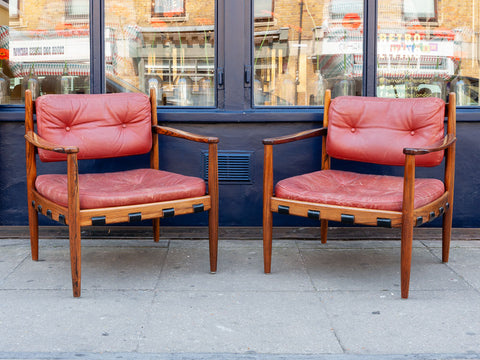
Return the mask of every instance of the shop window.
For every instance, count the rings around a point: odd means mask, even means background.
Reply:
[[[152,12],[154,16],[165,17],[181,17],[185,16],[185,0],[154,0],[153,4],[153,10]]]
[[[345,15],[353,13],[359,14],[363,14],[363,0],[331,0],[329,7],[329,19],[334,20],[343,19]]]
[[[3,1],[8,4],[10,18],[17,18],[19,17],[20,1],[21,0],[6,0],[8,1]]]
[[[379,0],[378,17],[377,65],[377,83],[376,92],[379,97],[399,98],[438,97],[446,101],[448,92],[456,92],[457,105],[466,106],[479,106],[479,76],[480,70],[477,52],[472,50],[479,48],[479,37],[471,35],[478,33],[479,0],[469,2],[455,1],[446,2],[405,0],[400,10],[389,0]],[[433,27],[431,21],[436,21]]]
[[[271,21],[273,20],[274,8],[274,0],[256,0],[254,3],[254,16],[255,22],[260,22]]]
[[[141,16],[141,9],[135,9],[133,3],[127,3],[123,0],[105,0],[106,48],[106,92],[143,92],[148,94],[152,88],[157,93],[157,106],[188,107],[214,107],[216,103],[215,68],[215,0],[205,0],[189,9],[188,16],[185,16],[185,2],[178,0],[155,0],[154,5],[154,13],[160,17]]]
[[[88,21],[88,0],[74,0],[68,1],[68,8],[71,15],[83,15],[87,20],[73,22],[68,19],[65,0],[51,0],[43,2],[28,0],[10,0],[8,4],[10,13],[7,23],[0,26],[0,104],[23,104],[26,89],[31,89],[34,98],[46,94],[71,93],[90,93],[90,34]]]
[[[363,47],[363,0],[334,0],[330,2],[301,0],[292,2],[277,2],[271,17],[275,20],[261,26],[255,25],[253,56],[254,54],[253,102],[254,106],[323,106],[325,90],[331,88],[334,96],[345,95],[360,95],[362,90],[363,65],[362,61]],[[259,14],[269,2],[264,0],[254,0],[254,15]]]
[[[89,14],[89,1],[87,0],[67,0],[65,4],[65,8],[66,16],[69,18],[88,18]]]
[[[403,15],[405,20],[417,20],[420,22],[437,22],[437,0],[424,0],[420,1],[416,0],[404,0],[403,7]]]

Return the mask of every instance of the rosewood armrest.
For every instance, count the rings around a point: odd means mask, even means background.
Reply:
[[[287,143],[291,142],[305,139],[320,136],[325,136],[327,133],[327,128],[323,127],[321,128],[313,129],[289,135],[273,138],[267,138],[263,140],[263,145],[274,145]]]
[[[66,146],[53,143],[46,140],[41,137],[37,134],[32,131],[28,131],[24,136],[27,141],[34,146],[42,149],[60,153],[70,154],[79,152],[79,148],[75,146]]]
[[[427,154],[438,151],[444,150],[446,149],[456,142],[456,137],[452,134],[447,134],[443,139],[437,142],[425,147],[419,148],[404,148],[403,153],[407,155],[422,155]]]
[[[152,126],[152,131],[158,134],[176,137],[192,141],[212,144],[220,142],[217,137],[209,137],[196,134],[185,131],[172,128],[158,125]]]

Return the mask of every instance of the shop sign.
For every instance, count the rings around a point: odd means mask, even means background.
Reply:
[[[454,55],[455,46],[453,41],[432,41],[423,40],[412,42],[400,41],[379,41],[377,51],[380,56],[400,56],[404,57],[415,56],[433,56],[450,57]]]
[[[10,40],[10,61],[17,62],[33,62],[56,61],[88,61],[90,50],[90,43],[88,37],[81,37],[83,38],[57,39],[25,40]]]
[[[329,41],[325,39],[322,45],[322,54],[326,55],[343,54],[357,54],[359,55],[363,53],[363,41]]]

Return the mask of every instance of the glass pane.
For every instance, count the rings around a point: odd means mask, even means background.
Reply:
[[[258,106],[308,106],[323,105],[325,89],[332,88],[332,96],[347,95],[360,95],[362,87],[363,19],[363,0],[301,0],[297,1],[279,0],[254,0],[254,104]]]
[[[105,0],[106,16],[106,68],[107,92],[149,92],[151,87],[156,90],[158,106],[181,106],[196,107],[215,106],[215,88],[214,84],[215,64],[215,0],[192,1],[182,0],[156,0],[141,3],[133,0]]]
[[[0,17],[1,21],[0,32],[0,104],[23,104],[25,90],[31,88],[34,98],[44,94],[67,93],[89,93],[90,73],[90,54],[88,4],[88,0],[76,0],[75,3],[87,9],[87,15],[70,19],[65,0],[36,1],[32,0],[9,1],[8,7],[0,3]]]
[[[379,21],[378,23],[377,96],[395,98],[425,97],[434,96],[446,100],[448,93],[454,91],[457,95],[457,105],[478,105],[479,55],[479,36],[480,0],[466,1],[447,1],[430,0],[420,1],[406,0],[398,1],[380,0],[378,6]]]
[[[421,1],[411,0],[404,0],[404,6],[403,10],[405,18],[412,19],[431,19],[436,17],[435,6],[435,0],[425,0]]]
[[[80,0],[67,0],[67,15],[70,16],[74,17],[79,16],[83,16],[88,18],[89,10],[89,3],[88,1]]]

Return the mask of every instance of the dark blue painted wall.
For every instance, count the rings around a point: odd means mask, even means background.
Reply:
[[[315,114],[315,122],[271,122],[273,115],[267,115],[269,122],[259,123],[252,122],[242,123],[228,122],[195,124],[180,122],[169,122],[167,125],[198,133],[220,137],[219,150],[237,150],[253,151],[253,181],[250,185],[220,183],[220,226],[262,226],[262,196],[263,138],[283,135],[319,126],[322,114]],[[28,225],[25,176],[24,127],[21,121],[0,121],[0,225]],[[480,123],[469,121],[457,123],[457,148],[454,216],[453,223],[455,227],[480,227],[480,135]],[[317,170],[320,164],[321,144],[320,139],[312,139],[276,146],[274,150],[274,175],[277,180],[303,172]],[[202,176],[201,151],[206,149],[205,145],[188,142],[174,138],[166,138],[160,144],[160,162],[163,169],[195,176]],[[80,171],[87,172],[113,171],[136,167],[140,164],[147,167],[149,163],[148,155],[138,157],[80,162]],[[384,174],[402,175],[402,167],[386,167],[333,160],[332,168],[347,169]],[[163,221],[163,225],[207,225],[207,214],[196,214],[177,217]],[[274,214],[274,226],[316,226],[317,222],[311,220]],[[443,167],[417,170],[417,176],[443,177]],[[65,164],[43,164],[39,163],[39,173],[50,171],[65,172]],[[41,215],[41,225],[55,224]],[[429,225],[437,226],[441,223],[437,220]]]

